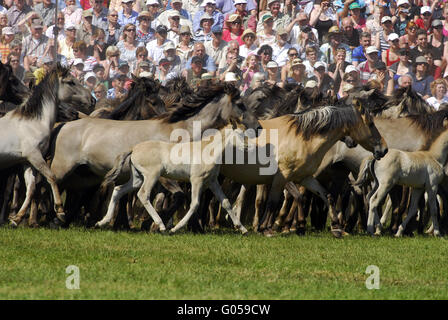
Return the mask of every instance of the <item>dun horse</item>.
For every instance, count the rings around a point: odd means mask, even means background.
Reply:
[[[68,101],[83,106],[90,106],[94,103],[94,99],[88,91],[69,73],[69,69],[59,66],[49,72],[39,85],[34,88],[31,94],[23,104],[0,119],[0,126],[5,133],[0,141],[0,169],[6,169],[22,163],[29,164],[33,169],[42,174],[50,185],[52,190],[55,210],[59,219],[64,221],[64,214],[59,192],[54,175],[49,168],[43,157],[48,149],[51,132],[60,112],[61,103]],[[18,221],[24,215],[32,193],[28,190],[27,199],[17,215]],[[32,179],[36,177],[33,172]],[[28,183],[27,186],[34,185]]]

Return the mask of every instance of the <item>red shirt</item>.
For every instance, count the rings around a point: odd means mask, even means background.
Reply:
[[[418,26],[420,28],[428,32],[429,35],[431,28],[431,21],[428,28],[427,29],[424,25],[423,19],[420,18],[415,21],[415,22]],[[432,19],[431,20],[432,22]]]
[[[225,30],[223,30],[223,34],[222,39],[227,42],[230,42],[232,40],[237,40],[240,46],[243,45],[244,45],[244,43],[241,38],[241,36],[243,32],[242,28],[239,33],[237,38],[236,39],[232,39],[230,31],[227,29]]]
[[[86,10],[91,8],[90,1],[88,0],[80,0],[80,4],[83,9]],[[103,2],[103,6],[107,8],[108,8],[108,0],[104,0]]]

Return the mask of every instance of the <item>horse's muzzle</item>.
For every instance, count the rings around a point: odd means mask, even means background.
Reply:
[[[380,147],[375,147],[373,155],[376,160],[379,160],[387,154],[388,150],[388,148]]]

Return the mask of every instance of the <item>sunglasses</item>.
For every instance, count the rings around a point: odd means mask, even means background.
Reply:
[[[241,24],[241,21],[233,21],[232,24]]]
[[[353,80],[348,80],[345,82],[350,83],[354,83],[357,81]]]
[[[184,36],[189,36],[192,34],[188,33],[182,33],[179,35]],[[215,32],[215,34],[216,34],[216,33]]]
[[[118,14],[111,14],[108,16],[114,17],[118,17]]]
[[[296,56],[297,58],[298,54],[299,53],[293,53],[288,55],[291,57],[295,57]]]
[[[9,62],[13,63],[17,63],[20,61],[18,60],[12,60]]]
[[[106,92],[104,91],[94,91],[95,94],[100,94]]]
[[[134,32],[137,30],[135,29],[128,29],[126,31],[130,32]]]

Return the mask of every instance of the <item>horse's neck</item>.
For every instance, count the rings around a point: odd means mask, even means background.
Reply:
[[[52,129],[56,121],[57,115],[57,107],[58,109],[57,103],[55,98],[48,95],[44,95],[42,101],[42,116],[40,120],[40,122],[45,124],[46,126],[47,124],[50,129]]]
[[[433,143],[428,151],[432,156],[433,158],[443,165],[445,165],[446,159],[447,161],[448,151],[448,130],[445,130]]]
[[[208,110],[206,105],[198,114],[188,119],[183,121],[183,125],[190,133],[194,140],[197,140],[201,138],[198,134],[202,134],[205,130],[219,127],[224,124],[224,120],[221,119],[221,112],[216,107],[216,110]]]

